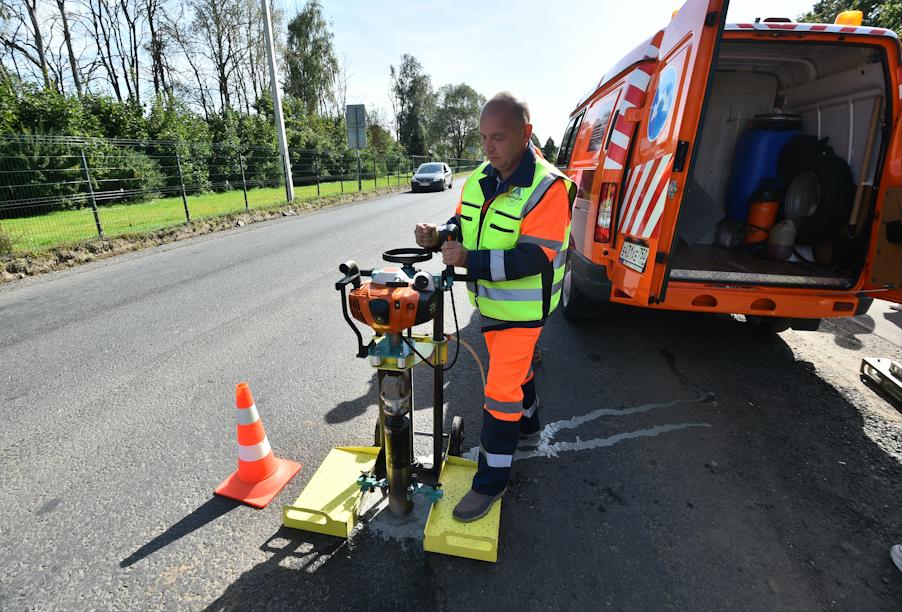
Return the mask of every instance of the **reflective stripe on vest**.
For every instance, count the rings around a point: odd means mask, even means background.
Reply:
[[[514,187],[494,198],[483,213],[482,209],[485,201],[479,181],[489,163],[482,164],[467,180],[462,193],[461,229],[464,247],[468,250],[489,250],[490,280],[467,281],[468,294],[472,304],[476,306],[484,317],[505,322],[516,321],[538,321],[548,316],[559,304],[570,231],[569,222],[562,242],[521,234],[522,219],[538,206],[545,194],[557,180],[563,180],[572,206],[575,196],[575,185],[549,162],[537,157],[533,184],[529,187]],[[518,279],[506,280],[504,266],[504,251],[514,249],[518,244],[532,244],[558,251],[548,268],[541,273]]]

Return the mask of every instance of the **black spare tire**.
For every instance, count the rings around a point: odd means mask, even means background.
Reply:
[[[796,239],[798,243],[816,244],[836,239],[842,227],[848,223],[854,196],[854,187],[851,170],[846,162],[832,153],[824,152],[799,161],[788,174],[783,205],[783,217],[792,220],[798,229]]]

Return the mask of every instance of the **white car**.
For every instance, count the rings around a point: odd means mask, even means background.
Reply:
[[[411,180],[411,188],[412,192],[431,190],[436,190],[443,191],[453,186],[453,181],[452,172],[449,166],[442,162],[429,162],[420,165]]]

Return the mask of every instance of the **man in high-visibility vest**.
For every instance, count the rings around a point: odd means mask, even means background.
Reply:
[[[456,238],[439,245],[438,227],[431,224],[418,224],[414,232],[418,246],[442,250],[444,264],[466,268],[469,300],[478,309],[489,356],[478,467],[471,489],[454,508],[453,517],[466,523],[483,517],[506,490],[513,458],[520,438],[539,438],[538,399],[531,365],[535,347],[546,319],[559,304],[569,237],[570,209],[576,192],[572,183],[529,144],[532,133],[528,105],[508,92],[501,92],[485,103],[480,116],[480,133],[487,161],[477,168],[466,181],[454,217],[449,221],[459,228]]]

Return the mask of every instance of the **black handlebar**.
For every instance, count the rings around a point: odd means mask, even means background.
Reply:
[[[397,248],[384,251],[382,256],[385,261],[407,265],[427,261],[432,258],[432,250],[415,247],[413,248]]]

